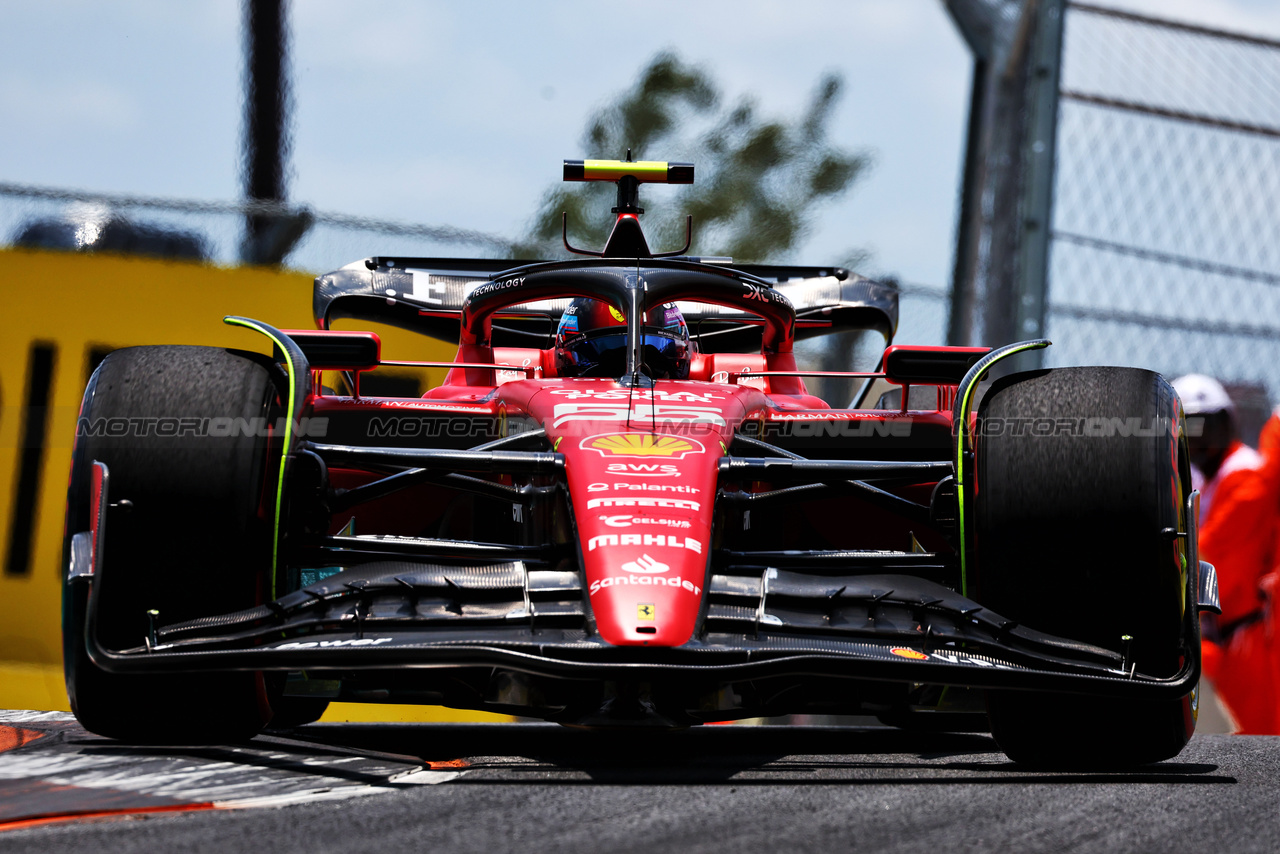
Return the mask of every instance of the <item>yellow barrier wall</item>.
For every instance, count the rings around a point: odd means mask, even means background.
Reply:
[[[0,461],[0,678],[0,708],[69,709],[61,674],[60,610],[63,515],[75,423],[93,352],[146,344],[199,344],[270,352],[268,340],[252,332],[223,325],[222,318],[229,313],[256,318],[279,328],[315,328],[311,313],[312,275],[264,268],[226,268],[139,258],[23,250],[0,250]],[[38,386],[48,376],[48,416],[44,443],[30,504],[21,498],[18,481],[23,459],[22,439],[33,378]],[[389,358],[430,360],[453,359],[454,347],[400,330],[377,327]],[[346,720],[388,719],[378,708],[337,705],[327,718]],[[424,709],[421,719],[498,719],[493,716]],[[13,565],[29,535],[29,558]]]

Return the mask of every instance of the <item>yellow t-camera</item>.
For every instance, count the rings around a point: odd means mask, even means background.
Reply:
[[[671,257],[687,253],[692,237],[691,217],[686,215],[686,238],[684,248],[673,252],[651,253],[636,217],[645,211],[639,207],[638,187],[642,183],[692,184],[695,180],[693,163],[657,161],[632,161],[630,148],[626,160],[563,160],[563,177],[565,181],[609,181],[617,184],[617,205],[611,209],[618,217],[603,250],[598,252],[576,248],[569,243],[567,229],[567,212],[562,213],[562,238],[566,250],[573,253],[596,257],[613,257],[646,258]]]
[[[640,183],[692,184],[694,180],[694,163],[655,161],[587,160],[566,160],[563,166],[563,181],[617,181],[629,177]]]

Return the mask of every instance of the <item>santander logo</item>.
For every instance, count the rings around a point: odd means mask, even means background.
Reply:
[[[626,571],[636,573],[661,573],[666,572],[670,569],[669,565],[660,562],[645,554],[635,561],[622,564],[621,568]]]

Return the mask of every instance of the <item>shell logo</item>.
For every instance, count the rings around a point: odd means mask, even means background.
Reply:
[[[663,436],[644,433],[616,433],[588,437],[581,442],[580,447],[585,450],[593,450],[606,457],[626,457],[683,459],[688,453],[705,453],[705,448],[698,440],[672,436]]]
[[[914,660],[927,660],[930,658],[927,654],[917,650],[906,648],[892,648],[890,651],[893,655]]]

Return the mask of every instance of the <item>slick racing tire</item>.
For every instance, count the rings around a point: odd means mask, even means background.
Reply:
[[[1186,619],[1185,540],[1168,536],[1169,530],[1186,531],[1185,502],[1191,488],[1189,461],[1177,394],[1159,374],[1137,369],[1094,367],[1057,369],[1016,374],[995,381],[981,403],[975,444],[977,589],[981,604],[1027,627],[1124,653],[1140,673],[1162,677],[1175,676],[1189,655],[1200,655],[1197,621]],[[1003,751],[1017,763],[1047,767],[1121,767],[1156,762],[1177,755],[1195,730],[1195,691],[1177,700],[1141,701],[1022,691],[991,691],[987,697],[990,731]]]
[[[64,566],[69,565],[71,536],[89,529],[91,466],[95,460],[108,465],[110,502],[99,578],[98,637],[107,649],[140,648],[149,634],[150,610],[158,626],[252,607],[262,599],[271,565],[271,517],[263,508],[274,492],[270,480],[280,449],[268,450],[268,426],[280,411],[270,360],[254,354],[208,347],[160,346],[118,350],[108,355],[88,383],[79,421],[69,488]],[[127,675],[104,672],[87,655],[85,632],[88,583],[68,578],[63,597],[64,669],[72,710],[85,728],[103,736],[139,743],[209,743],[247,739],[261,730],[271,715],[261,673]],[[204,430],[214,418],[224,429]],[[175,431],[175,424],[200,425]]]

